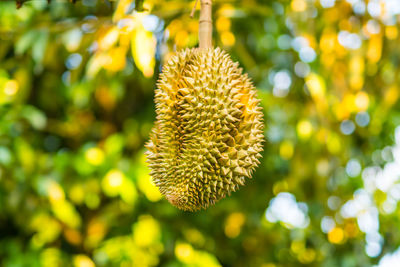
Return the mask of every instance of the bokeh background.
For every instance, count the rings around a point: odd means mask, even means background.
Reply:
[[[198,20],[189,16],[195,1],[174,0],[116,1],[79,0],[76,4],[60,0],[45,1],[39,0],[28,1],[18,10],[14,2],[2,0],[0,4],[0,266],[170,266],[258,266],[267,267],[290,266],[372,266],[389,267],[400,266],[399,200],[400,194],[400,109],[399,101],[400,57],[399,41],[400,5],[399,0],[241,0],[215,0],[213,12],[214,26],[214,44],[227,50],[253,79],[264,109],[266,142],[261,165],[246,186],[207,210],[193,213],[179,211],[164,200],[152,182],[145,161],[144,146],[155,117],[153,98],[156,80],[162,65],[176,50],[197,45]]]

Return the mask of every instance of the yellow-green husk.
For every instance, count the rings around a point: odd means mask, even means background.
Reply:
[[[251,178],[252,173],[259,163],[260,154],[264,140],[263,129],[263,115],[255,89],[247,75],[242,73],[242,69],[230,59],[229,55],[218,48],[200,49],[194,48],[184,50],[175,54],[164,67],[159,79],[155,93],[156,112],[157,116],[147,146],[147,157],[153,181],[168,201],[180,209],[192,211],[207,207],[244,185],[246,177]]]

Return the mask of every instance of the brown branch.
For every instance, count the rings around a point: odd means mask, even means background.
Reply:
[[[212,46],[212,0],[201,0],[201,6],[199,24],[199,46],[201,49],[205,49],[213,47]]]
[[[192,9],[190,16],[192,19],[194,16],[194,14],[197,7],[198,0],[196,0],[196,1]]]

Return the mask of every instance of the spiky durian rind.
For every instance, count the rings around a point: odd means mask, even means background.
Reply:
[[[146,144],[148,161],[153,181],[168,201],[180,209],[189,211],[193,211],[205,208],[238,189],[239,185],[244,185],[246,177],[251,178],[252,173],[258,164],[264,138],[263,131],[263,115],[255,89],[247,75],[242,73],[242,69],[230,59],[229,55],[218,48],[202,49],[193,48],[184,50],[175,54],[164,66],[158,82],[155,94],[156,112],[157,116],[155,124],[150,135],[150,141]]]

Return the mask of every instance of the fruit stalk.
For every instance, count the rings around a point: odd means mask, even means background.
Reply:
[[[204,49],[211,48],[212,46],[212,0],[201,0],[201,6],[199,24],[199,45],[200,49]]]

